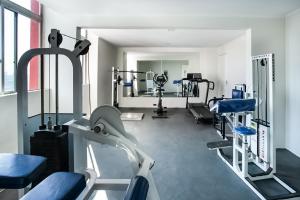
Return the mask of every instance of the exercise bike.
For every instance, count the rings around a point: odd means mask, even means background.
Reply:
[[[168,79],[168,76],[165,74],[160,74],[162,75],[155,74],[153,78],[153,80],[156,86],[157,86],[156,91],[158,91],[158,100],[157,109],[153,111],[157,114],[151,117],[154,119],[157,118],[168,118],[167,114],[167,110],[164,109],[166,108],[162,106],[162,91],[164,91],[163,86],[167,83]],[[156,105],[155,103],[154,105]]]

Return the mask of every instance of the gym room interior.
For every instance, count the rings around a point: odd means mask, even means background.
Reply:
[[[139,0],[119,1],[81,0],[0,0],[0,181],[0,199],[7,200],[216,200],[251,200],[300,199],[300,136],[297,129],[300,97],[297,86],[300,81],[297,74],[300,70],[300,60],[298,54],[300,50],[300,0],[210,0],[155,0],[151,1]]]

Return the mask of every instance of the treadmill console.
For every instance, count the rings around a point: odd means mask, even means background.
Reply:
[[[202,79],[202,74],[200,73],[187,73],[187,80],[200,79]]]

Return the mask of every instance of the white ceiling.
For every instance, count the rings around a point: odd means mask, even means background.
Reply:
[[[92,33],[117,46],[124,47],[214,47],[219,46],[225,43],[234,39],[245,32],[242,30],[213,30],[191,29],[89,29]]]
[[[66,14],[80,15],[115,16],[201,16],[244,17],[283,17],[288,13],[299,8],[300,8],[300,0],[58,0],[60,1],[52,0],[41,0],[42,3],[59,12]]]

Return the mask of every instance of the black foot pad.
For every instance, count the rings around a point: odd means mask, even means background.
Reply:
[[[221,141],[207,143],[207,146],[210,151],[211,150],[223,148],[228,148],[233,146],[233,145],[232,141],[225,141],[227,140],[223,141],[225,140]]]
[[[166,115],[155,115],[151,117],[154,119],[157,118],[168,118],[168,116]]]

